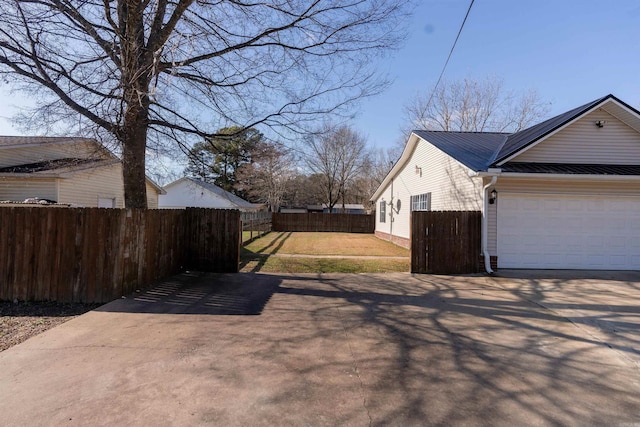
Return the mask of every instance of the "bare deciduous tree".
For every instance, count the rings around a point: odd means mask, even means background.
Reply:
[[[494,77],[488,77],[481,81],[466,78],[460,81],[448,82],[444,81],[434,91],[418,94],[405,108],[408,123],[411,129],[406,129],[407,133],[414,129],[419,129],[468,132],[516,132],[525,128],[542,119],[549,112],[549,104],[542,101],[534,90],[518,94],[504,90],[503,81]]]
[[[296,171],[290,151],[281,146],[263,141],[259,143],[252,153],[253,162],[241,165],[236,174],[237,181],[236,188],[246,193],[253,202],[267,203],[271,212],[278,212],[290,182],[296,177]]]
[[[284,132],[299,131],[322,114],[335,113],[353,101],[378,91],[385,83],[377,74],[373,58],[396,44],[404,36],[398,30],[411,0],[279,0],[262,2],[235,0],[5,0],[0,3],[0,74],[4,82],[32,95],[37,109],[28,118],[32,126],[45,127],[54,123],[66,122],[87,135],[90,131],[102,140],[115,142],[122,156],[126,206],[145,207],[145,153],[147,149],[161,148],[169,141],[187,146],[194,140],[216,137],[216,129],[235,125],[244,128],[265,125]]]
[[[343,206],[347,197],[346,192],[348,186],[362,171],[366,163],[368,154],[365,139],[361,134],[346,126],[332,127],[327,125],[323,130],[309,140],[307,158],[307,165],[312,172],[321,176],[323,181],[321,185],[324,201],[331,212],[341,199]]]
[[[394,154],[393,149],[372,149],[368,154],[367,158],[360,176],[355,180],[354,185],[350,190],[351,195],[356,195],[353,203],[362,203],[366,205],[371,197],[387,175],[393,166],[397,158]]]

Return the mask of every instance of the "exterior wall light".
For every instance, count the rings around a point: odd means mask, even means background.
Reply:
[[[597,120],[595,123],[595,125],[599,128],[603,128],[606,123],[606,121],[604,120]]]
[[[497,194],[498,194],[496,190],[495,189],[491,191],[489,200],[489,204],[493,204],[496,202],[497,198]]]

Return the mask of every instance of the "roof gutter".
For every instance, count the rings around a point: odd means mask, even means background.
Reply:
[[[495,271],[491,268],[490,257],[488,250],[488,209],[489,189],[494,186],[502,170],[500,169],[489,168],[486,173],[478,174],[480,176],[491,176],[491,181],[483,187],[483,204],[482,217],[481,240],[482,251],[484,259],[484,264],[485,270],[488,274],[493,275]]]
[[[614,181],[640,181],[640,175],[618,175],[586,174],[568,174],[546,173],[533,173],[511,172],[504,172],[500,175],[504,177],[523,179],[547,179],[568,180],[566,179],[575,180],[591,180]],[[488,176],[492,176],[492,174],[481,172],[476,175],[483,177]]]

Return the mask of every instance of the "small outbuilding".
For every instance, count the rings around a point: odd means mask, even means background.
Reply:
[[[214,184],[202,181],[194,178],[184,177],[167,185],[162,189],[166,192],[159,199],[159,207],[162,209],[183,209],[189,207],[214,208],[217,209],[237,209],[244,212],[253,212],[261,210],[261,205],[253,204],[229,192]]]

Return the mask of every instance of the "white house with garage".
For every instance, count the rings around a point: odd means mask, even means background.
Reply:
[[[495,268],[625,270],[640,270],[640,112],[612,95],[608,95],[516,133],[413,131],[400,158],[371,199],[376,205],[376,235],[408,247],[410,242],[410,211],[415,210],[480,210],[483,214],[481,255],[485,255],[485,267],[489,273]]]

